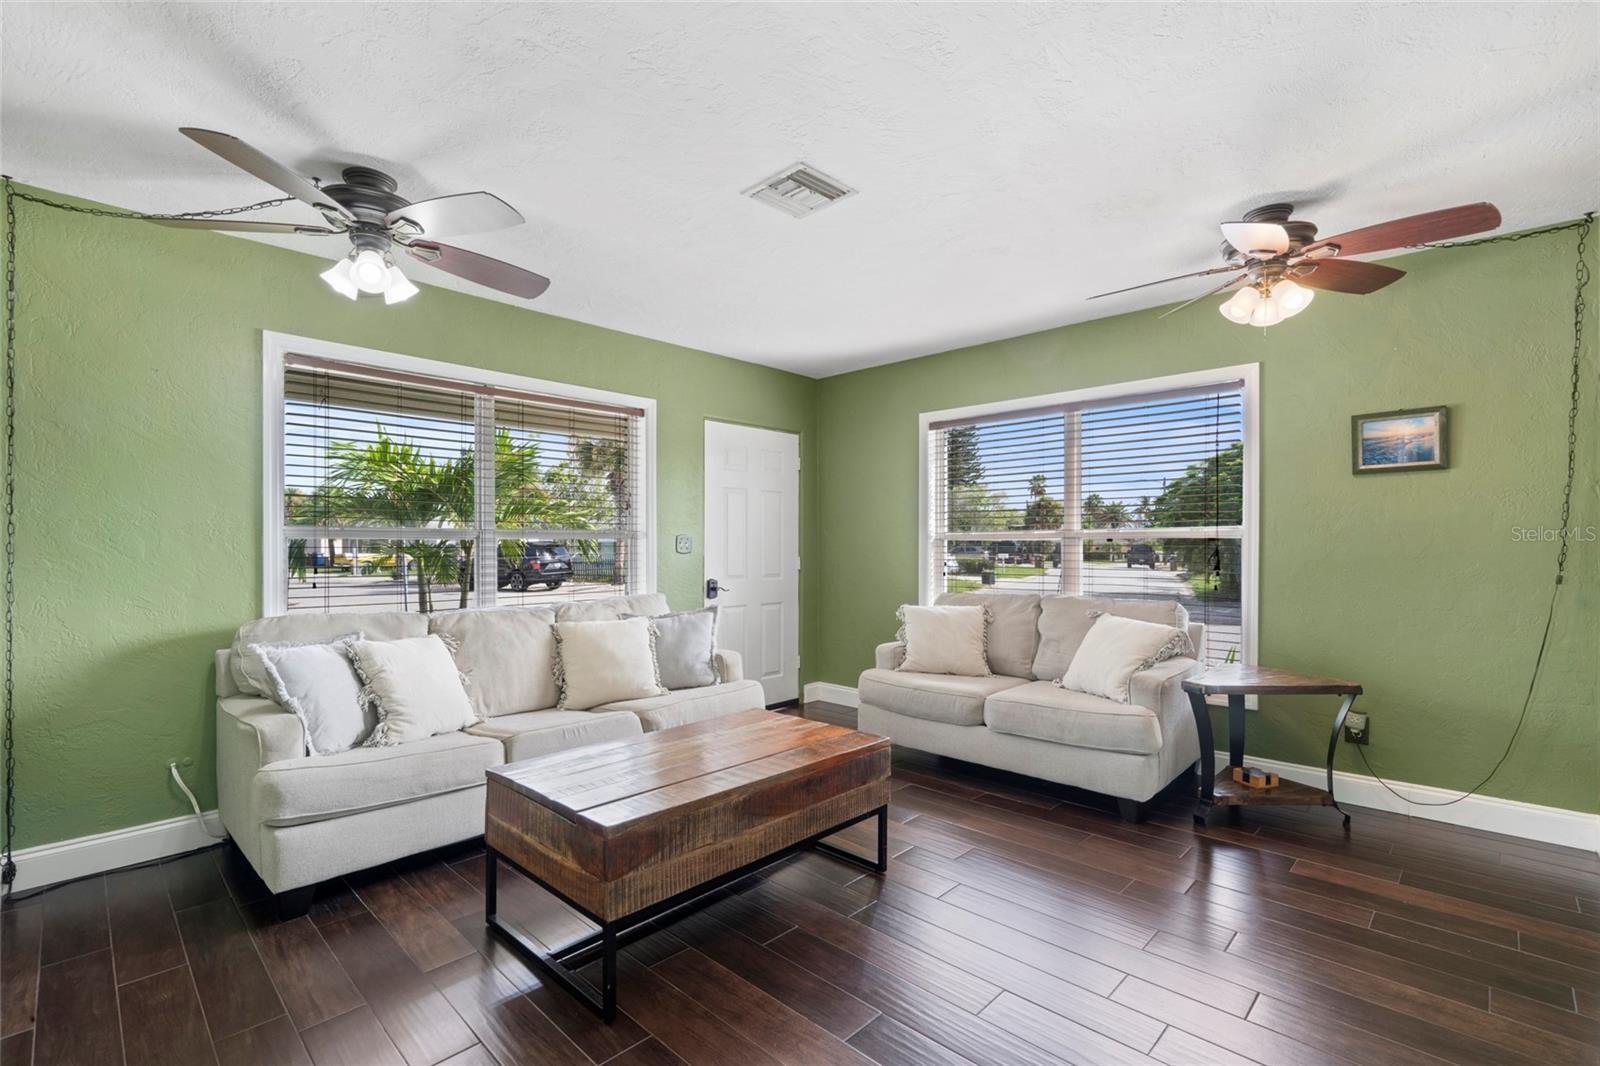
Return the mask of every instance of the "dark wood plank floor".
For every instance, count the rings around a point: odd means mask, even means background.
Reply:
[[[1049,1064],[1053,1063],[1464,1064],[1600,1063],[1600,859],[1591,854],[1360,810],[1348,839],[1331,810],[1256,809],[1197,833],[1182,798],[1167,799],[1142,826],[1121,824],[1104,799],[908,752],[897,753],[889,875],[884,881],[813,853],[796,857],[742,881],[709,907],[667,923],[628,949],[621,976],[622,1018],[607,1028],[486,936],[481,921],[482,847],[460,846],[324,885],[308,918],[272,922],[261,883],[228,847],[59,887],[3,911],[0,1058],[7,1065],[109,1064],[600,1064]],[[528,883],[502,879],[501,910],[551,944],[571,940],[584,925]],[[853,711],[812,704],[806,714],[851,723]],[[847,844],[869,847],[867,825],[844,834]]]

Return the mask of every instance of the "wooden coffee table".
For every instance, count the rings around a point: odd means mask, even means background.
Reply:
[[[890,740],[788,715],[753,710],[622,741],[592,746],[488,770],[486,830],[486,919],[490,929],[608,1022],[616,1017],[616,949],[653,918],[683,906],[791,852],[810,846],[882,873],[886,870]],[[556,951],[549,951],[497,917],[497,875],[500,862],[508,863],[599,926],[595,933]],[[823,842],[823,838],[872,817],[877,817],[877,856],[872,860]],[[576,970],[599,956],[602,981],[598,992]]]
[[[1334,799],[1333,761],[1342,728],[1355,699],[1364,691],[1359,683],[1342,679],[1300,674],[1268,667],[1230,664],[1209,668],[1181,683],[1189,697],[1200,744],[1198,804],[1193,818],[1197,825],[1204,825],[1211,810],[1217,806],[1236,808],[1253,804],[1333,806],[1343,816],[1343,827],[1349,830],[1351,818]],[[1234,782],[1230,769],[1245,765],[1244,754],[1247,695],[1336,695],[1344,697],[1335,715],[1327,752],[1325,790],[1285,780],[1271,789],[1255,789]],[[1226,695],[1229,713],[1229,766],[1214,774],[1214,744],[1207,696]]]

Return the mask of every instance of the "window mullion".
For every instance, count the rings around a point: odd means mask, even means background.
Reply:
[[[1082,594],[1082,542],[1079,536],[1082,529],[1082,470],[1081,413],[1074,408],[1064,412],[1063,438],[1065,478],[1063,496],[1063,537],[1061,543],[1061,571],[1058,589],[1062,594],[1076,596]]]
[[[479,607],[495,606],[497,592],[498,562],[495,451],[496,433],[493,396],[479,393],[474,399],[474,483],[476,530],[475,539],[475,605]]]

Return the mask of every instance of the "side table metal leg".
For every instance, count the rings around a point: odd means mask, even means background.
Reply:
[[[1343,827],[1348,830],[1351,823],[1351,817],[1339,807],[1334,792],[1334,757],[1343,726],[1356,698],[1354,693],[1345,697],[1335,717],[1329,743],[1326,765],[1326,774],[1327,788],[1332,806],[1343,816]]]
[[[1241,694],[1230,694],[1228,698],[1229,720],[1230,767],[1244,767],[1244,753],[1246,722],[1245,696]]]
[[[1208,703],[1204,695],[1197,692],[1190,692],[1189,697],[1197,731],[1200,752],[1198,763],[1199,773],[1197,805],[1194,815],[1195,824],[1204,826],[1214,802],[1214,741]]]
[[[887,805],[879,808],[877,814],[877,854],[876,871],[881,874],[887,872],[888,854],[888,826]]]

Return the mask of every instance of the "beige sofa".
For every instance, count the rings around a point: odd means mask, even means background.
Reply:
[[[1097,611],[1183,626],[1197,649],[1203,646],[1204,626],[1190,623],[1182,605],[1172,601],[1140,601],[996,592],[943,594],[936,603],[983,604],[991,609],[987,654],[994,676],[974,677],[902,672],[905,646],[897,641],[878,646],[875,667],[859,675],[859,728],[891,737],[895,744],[1116,797],[1123,817],[1133,821],[1143,817],[1143,804],[1195,764],[1199,754],[1197,735],[1182,679],[1201,670],[1195,658],[1175,658],[1133,675],[1128,704],[1056,687],[1052,680],[1062,676]]]
[[[457,662],[473,657],[478,665],[468,673],[473,689],[504,692],[517,686],[496,685],[495,671],[551,668],[507,660],[496,634],[509,625],[545,624],[558,618],[666,613],[665,597],[653,594],[546,609],[504,608],[430,615],[394,612],[287,615],[257,620],[242,626],[231,648],[216,652],[218,781],[220,814],[226,829],[278,900],[280,913],[303,911],[316,882],[484,833],[485,769],[573,747],[606,742],[764,706],[762,685],[743,678],[739,655],[724,650],[716,654],[721,683],[579,711],[556,710],[553,679],[545,706],[490,706],[483,721],[467,729],[393,747],[362,747],[333,755],[309,756],[300,719],[255,689],[241,665],[240,650],[250,644],[329,640],[355,631],[375,640],[403,639],[446,630],[457,639]]]

